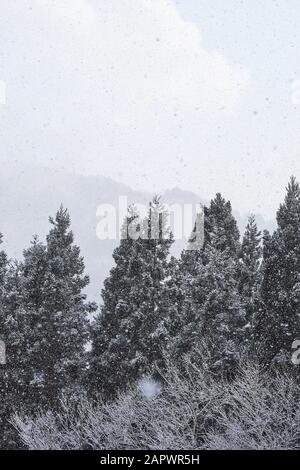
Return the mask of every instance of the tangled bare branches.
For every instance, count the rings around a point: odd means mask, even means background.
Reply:
[[[174,449],[300,449],[300,429],[299,390],[292,378],[285,376],[271,376],[253,364],[242,364],[235,380],[230,383],[209,378],[205,372],[195,366],[191,360],[187,360],[183,372],[171,367],[166,376],[162,378],[162,385],[157,393],[150,397],[143,394],[139,388],[119,396],[117,400],[105,403],[100,398],[95,403],[83,398],[76,406],[68,400],[62,401],[60,413],[39,413],[33,417],[17,415],[13,416],[13,423],[19,432],[23,442],[30,449]]]

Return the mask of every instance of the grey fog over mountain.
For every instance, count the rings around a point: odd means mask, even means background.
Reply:
[[[98,240],[96,232],[97,221],[96,212],[99,205],[107,203],[118,207],[118,200],[120,196],[127,196],[129,204],[136,203],[147,205],[154,194],[134,190],[128,186],[103,176],[86,176],[78,175],[61,170],[55,170],[35,165],[28,166],[19,164],[15,165],[5,166],[5,171],[0,173],[0,209],[2,216],[3,245],[11,258],[21,259],[23,250],[30,245],[32,238],[36,233],[43,241],[49,229],[48,218],[56,213],[61,204],[69,210],[76,242],[80,247],[85,260],[87,273],[89,273],[91,282],[87,289],[88,294],[96,301],[100,300],[102,284],[112,265],[112,252],[120,240]],[[172,189],[167,189],[159,195],[166,204],[190,204],[194,206],[198,203],[204,204],[209,202],[193,192],[185,191],[177,187]],[[257,214],[258,227],[272,230],[276,222],[267,220]],[[241,233],[243,233],[249,214],[235,213]],[[186,242],[177,240],[172,249],[172,254],[179,255]]]

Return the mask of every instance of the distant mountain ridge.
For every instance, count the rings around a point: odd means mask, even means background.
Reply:
[[[128,186],[103,176],[83,176],[69,173],[63,170],[58,171],[35,166],[21,168],[17,167],[8,172],[0,173],[0,230],[4,237],[4,247],[10,257],[20,259],[22,255],[22,251],[29,246],[34,234],[38,234],[42,241],[49,230],[49,215],[54,215],[61,203],[70,211],[75,241],[80,247],[85,260],[86,272],[90,275],[91,283],[88,289],[88,293],[92,300],[99,301],[103,282],[112,265],[112,251],[118,242],[111,240],[100,241],[96,235],[97,218],[96,213],[97,207],[101,204],[106,203],[117,205],[119,196],[127,196],[128,203],[148,203],[154,194],[134,190]],[[161,196],[167,204],[208,203],[195,193],[175,187],[164,192]],[[265,220],[258,214],[257,221],[260,229],[267,228],[272,230],[276,224]],[[234,212],[242,234],[247,221],[247,214],[241,214]],[[181,241],[176,241],[173,253],[178,255],[184,246]]]

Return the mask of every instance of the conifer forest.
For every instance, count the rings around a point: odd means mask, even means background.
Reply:
[[[174,240],[172,234],[151,238],[141,232],[149,227],[149,218],[163,216],[164,204],[154,197],[149,213],[139,228],[139,237],[123,237],[112,254],[112,267],[99,296],[99,305],[87,299],[84,290],[89,282],[80,248],[75,244],[69,212],[61,206],[54,217],[49,217],[49,232],[44,241],[35,236],[20,261],[11,260],[1,250],[1,339],[6,348],[7,363],[1,366],[1,449],[8,449],[247,449],[298,449],[300,445],[299,382],[298,376],[300,327],[300,185],[293,176],[287,185],[285,198],[277,212],[277,227],[273,233],[258,231],[254,215],[250,217],[241,237],[229,202],[218,193],[204,209],[204,243],[201,250],[183,250],[179,259],[169,255]],[[124,221],[123,231],[138,214],[132,209]]]

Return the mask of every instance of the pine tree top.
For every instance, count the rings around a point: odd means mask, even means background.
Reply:
[[[277,212],[277,221],[279,228],[284,229],[288,228],[290,225],[294,226],[296,230],[299,230],[300,218],[300,189],[299,184],[294,176],[292,176],[286,188],[286,193],[284,201],[280,206]]]

